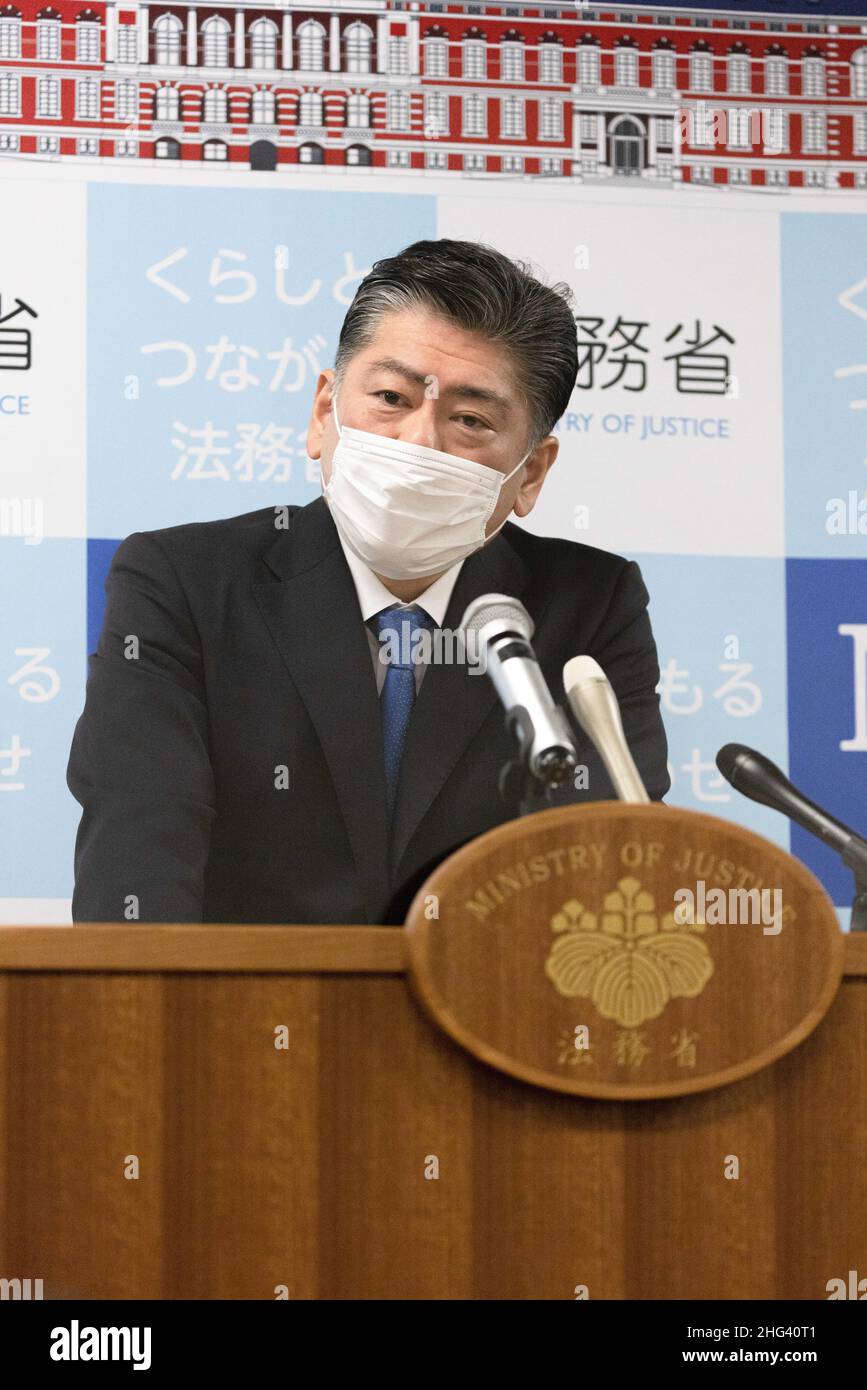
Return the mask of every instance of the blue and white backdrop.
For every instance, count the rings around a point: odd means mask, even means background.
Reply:
[[[291,183],[276,190],[266,173],[79,170],[19,162],[0,178],[0,814],[0,921],[68,921],[78,808],[64,785],[68,750],[102,616],[104,578],[116,544],[131,532],[314,498],[319,470],[305,455],[305,428],[317,371],[332,364],[339,326],[356,286],[373,260],[422,237],[452,236],[487,241],[575,289],[582,346],[581,375],[561,432],[562,451],[529,527],[611,549],[639,560],[650,591],[673,780],[670,802],[733,818],[792,850],[820,876],[848,924],[850,878],[829,853],[773,813],[735,796],[715,771],[714,752],[728,740],[758,746],[837,815],[867,835],[867,200],[852,193],[842,202],[791,193],[784,202],[734,190],[651,191],[442,179],[397,173],[293,172]]]

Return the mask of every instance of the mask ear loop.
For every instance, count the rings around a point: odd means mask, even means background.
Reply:
[[[535,451],[532,447],[515,468],[508,474],[503,477],[500,484],[500,491],[502,490],[502,486],[523,467],[527,460]],[[495,530],[485,537],[485,543],[487,543],[502,530],[508,520],[511,513],[509,513]]]

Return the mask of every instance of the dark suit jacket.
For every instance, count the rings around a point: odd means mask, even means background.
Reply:
[[[351,575],[326,503],[322,499],[291,509],[288,526],[276,530],[273,507],[221,521],[132,534],[118,547],[106,583],[107,607],[97,652],[90,657],[85,707],[73,734],[67,785],[83,808],[75,849],[74,921],[124,921],[127,900],[135,895],[141,922],[375,923],[387,920],[388,903],[424,866],[515,814],[497,796],[499,768],[513,754],[501,707],[489,678],[457,665],[429,665],[410,718],[394,821],[387,824],[380,710],[371,655]],[[456,629],[468,601],[491,590],[519,597],[535,621],[534,648],[555,699],[562,699],[561,665],[574,654],[591,653],[604,668],[619,698],[626,735],[651,797],[661,798],[669,788],[665,739],[655,687],[660,674],[638,565],[575,542],[537,537],[509,522],[494,540],[463,563],[443,624]],[[579,755],[589,768],[589,791],[557,792],[554,802],[610,799],[614,792],[596,753],[581,737]]]

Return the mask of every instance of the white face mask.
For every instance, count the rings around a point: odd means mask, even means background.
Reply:
[[[397,439],[339,425],[335,397],[334,414],[339,440],[332,457],[331,477],[322,490],[339,533],[350,549],[374,572],[391,579],[414,579],[440,573],[480,548],[488,538],[484,529],[498,502],[502,486],[523,466],[532,448],[509,474],[458,456]],[[490,535],[496,535],[508,517]]]

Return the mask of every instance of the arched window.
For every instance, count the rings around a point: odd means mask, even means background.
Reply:
[[[347,166],[367,167],[371,166],[372,162],[371,153],[370,149],[361,145],[352,145],[347,148],[346,155],[346,162]]]
[[[371,72],[371,57],[373,34],[369,26],[360,22],[354,22],[348,26],[345,32],[345,49],[346,71],[350,73],[360,73],[367,74]]]
[[[272,125],[276,123],[276,103],[273,91],[265,89],[254,91],[252,99],[252,123]]]
[[[312,20],[306,20],[298,27],[299,57],[298,66],[301,71],[322,71],[324,67],[324,52],[325,30],[321,24]]]
[[[179,92],[176,87],[169,85],[162,85],[157,88],[155,95],[155,119],[163,121],[176,121],[180,119],[180,111]]]
[[[257,69],[274,69],[277,65],[277,26],[270,18],[259,17],[250,26],[250,32],[252,68]]]
[[[227,67],[229,63],[229,47],[230,27],[228,21],[219,16],[210,16],[202,25],[202,33],[204,44],[204,51],[203,62],[205,67]],[[213,156],[219,158],[225,156]]]
[[[224,141],[212,139],[206,141],[202,147],[203,158],[208,161],[223,162],[228,161],[228,148]]]
[[[204,93],[203,112],[203,121],[213,123],[225,123],[227,119],[227,95],[225,89],[219,88],[210,88]]]
[[[156,64],[163,66],[180,66],[181,58],[182,23],[177,16],[170,14],[162,14],[154,21],[154,33],[156,45]]]
[[[154,153],[156,158],[169,159],[180,159],[180,147],[179,143],[176,139],[168,137],[161,137],[155,142]]]
[[[320,165],[324,164],[324,153],[320,145],[313,143],[307,143],[300,146],[298,156],[300,164],[309,164]]]
[[[321,126],[323,122],[323,106],[321,94],[306,92],[300,96],[299,111],[299,124],[303,126]]]
[[[370,105],[369,98],[363,94],[350,94],[347,103],[347,125],[354,128],[364,128],[370,126]]]
[[[861,48],[853,54],[851,62],[851,84],[853,97],[867,98],[867,48]]]

